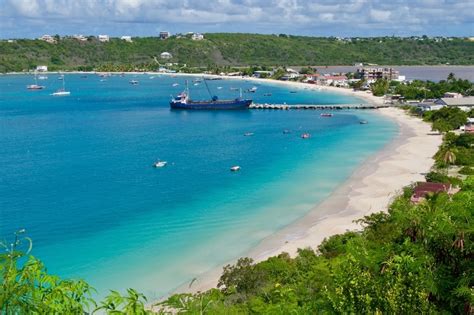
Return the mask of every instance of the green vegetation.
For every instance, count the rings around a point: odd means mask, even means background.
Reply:
[[[431,111],[427,111],[423,113],[423,119],[428,122],[432,122],[433,129],[442,132],[446,132],[452,130],[458,129],[462,126],[467,122],[468,114],[459,108],[455,107],[444,107],[439,110]]]
[[[474,64],[474,42],[460,38],[438,41],[427,38],[420,39],[414,38],[385,37],[371,38],[355,38],[349,41],[332,38],[295,36],[216,33],[206,35],[203,41],[193,41],[186,37],[173,36],[165,40],[161,40],[155,37],[136,38],[130,43],[114,38],[105,44],[89,36],[87,41],[81,42],[71,38],[60,39],[55,45],[38,40],[19,39],[14,42],[0,41],[0,72],[21,71],[31,69],[38,65],[47,65],[52,70],[91,70],[96,68],[106,71],[154,70],[157,66],[154,57],[161,63],[169,61],[158,60],[160,53],[166,51],[171,53],[173,57],[169,62],[185,64],[189,67],[241,66],[257,65],[270,66],[301,65],[351,65],[358,62],[397,65]]]
[[[412,82],[407,84],[403,84],[396,82],[392,82],[391,92],[394,94],[398,94],[408,100],[416,100],[440,98],[447,92],[455,92],[460,93],[466,96],[474,95],[474,85],[468,80],[456,79],[453,74],[450,74],[447,79],[437,82],[415,80]]]
[[[457,135],[448,131],[436,156],[436,169],[425,176],[428,181],[450,183],[461,189],[453,195],[442,193],[427,196],[425,201],[415,205],[410,200],[414,187],[408,186],[392,203],[387,212],[373,213],[357,221],[364,227],[360,232],[351,231],[325,239],[316,250],[300,249],[295,259],[284,253],[258,263],[249,258],[240,258],[236,264],[225,266],[217,288],[195,294],[175,294],[157,306],[160,313],[221,314],[412,314],[471,314],[474,309],[474,175],[463,179],[450,176],[444,171],[451,165],[474,166],[474,135],[467,134]],[[93,289],[83,281],[62,280],[47,273],[41,262],[29,255],[32,242],[19,232],[11,246],[1,243],[7,252],[0,254],[0,314],[80,314],[84,312],[104,311],[108,314],[152,314],[144,308],[145,297],[131,288],[125,296],[113,291],[104,301],[97,303],[91,297]],[[451,114],[436,112],[429,116],[448,124],[453,123]],[[472,168],[463,168],[472,174]],[[24,253],[19,249],[26,245]]]

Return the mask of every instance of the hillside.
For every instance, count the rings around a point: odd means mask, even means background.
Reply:
[[[408,65],[457,64],[461,65],[474,64],[474,42],[461,39],[443,39],[382,37],[378,38],[360,38],[349,41],[330,38],[276,35],[214,33],[205,35],[205,40],[195,41],[185,37],[180,38],[173,36],[165,40],[154,37],[134,38],[131,44],[116,38],[107,43],[102,43],[92,36],[84,43],[71,38],[64,38],[54,45],[38,40],[20,39],[13,42],[0,41],[0,72],[22,71],[33,68],[39,64],[47,64],[51,70],[91,70],[96,67],[111,64],[124,66],[124,71],[130,70],[139,65],[147,69],[154,69],[157,65],[152,58],[167,50],[173,55],[171,62],[183,63],[193,67],[267,65],[349,65],[360,62],[379,64]]]

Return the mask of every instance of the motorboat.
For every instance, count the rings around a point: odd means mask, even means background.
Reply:
[[[174,87],[179,86],[179,83],[175,83],[171,85]]]
[[[308,133],[303,133],[301,136],[302,139],[308,139],[312,136]]]
[[[129,83],[133,85],[138,85],[139,83],[139,81],[135,80],[130,80]]]
[[[368,121],[366,120],[362,120],[358,123],[363,124],[368,124]]]
[[[244,133],[244,136],[252,136],[255,134],[252,132],[248,132]]]
[[[321,113],[320,116],[323,117],[331,117],[334,115],[331,113]]]
[[[230,169],[230,171],[235,172],[240,171],[241,167],[240,169],[240,166],[236,165],[237,166],[232,166]]]
[[[286,130],[283,130],[283,134],[290,134],[291,132],[292,131],[288,129],[284,129]]]
[[[161,168],[166,166],[167,165],[167,161],[158,161],[156,162],[152,165],[156,168]]]

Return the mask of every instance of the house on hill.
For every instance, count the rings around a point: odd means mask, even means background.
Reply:
[[[160,58],[165,59],[171,59],[173,57],[171,53],[167,52],[164,52],[160,54]]]

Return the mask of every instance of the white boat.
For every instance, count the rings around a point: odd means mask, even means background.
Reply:
[[[256,86],[252,86],[254,87],[248,89],[247,91],[251,93],[255,93],[256,92],[258,88]]]
[[[64,80],[64,75],[61,74],[58,78],[58,80]]]
[[[218,89],[222,89],[222,87],[220,86],[218,87],[216,88]]]
[[[231,169],[229,170],[233,172],[240,171],[240,166],[233,166],[230,168]]]
[[[158,161],[156,162],[152,165],[156,168],[161,168],[166,166],[167,165],[167,161]]]
[[[244,133],[244,136],[252,136],[255,134],[252,132],[248,132]]]
[[[130,80],[129,83],[133,85],[138,85],[139,83],[139,81],[135,80]]]
[[[68,96],[70,95],[70,91],[66,91],[65,88],[65,82],[64,77],[63,75],[62,84],[63,82],[63,87],[60,89],[59,89],[55,92],[50,95],[54,96]]]
[[[37,76],[36,71],[34,76],[35,84],[27,85],[27,89],[30,90],[40,90],[45,88],[45,86],[39,85],[37,83]]]
[[[38,80],[44,80],[48,79],[48,77],[44,75],[40,75],[39,77],[38,75]]]
[[[174,87],[179,86],[179,83],[174,83],[172,86]]]
[[[301,136],[302,139],[308,139],[312,136],[308,133],[303,133]]]
[[[368,124],[368,121],[366,120],[362,120],[358,123],[363,124]]]

